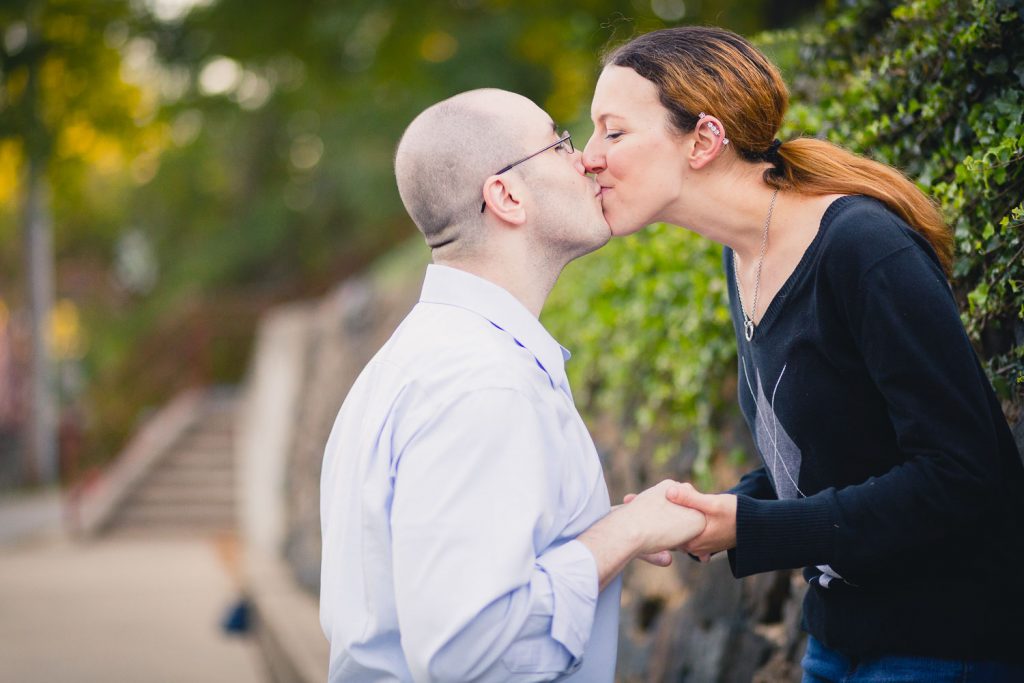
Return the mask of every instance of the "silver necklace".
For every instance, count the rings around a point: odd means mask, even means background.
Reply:
[[[743,318],[744,335],[747,342],[752,340],[755,328],[753,320],[756,314],[759,295],[761,273],[767,246],[769,228],[779,189],[777,187],[772,196],[768,212],[764,223],[760,253],[758,260],[755,279],[755,285],[752,309],[749,316],[744,307],[740,284],[736,254],[733,250],[733,262],[737,293]]]

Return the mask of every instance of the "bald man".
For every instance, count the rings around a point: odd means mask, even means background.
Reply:
[[[631,559],[681,545],[704,529],[704,516],[665,500],[666,481],[613,512],[595,447],[573,404],[563,364],[568,355],[537,320],[545,300],[567,262],[602,246],[610,237],[596,183],[587,176],[567,134],[559,134],[550,117],[527,98],[494,89],[459,94],[427,109],[409,125],[396,151],[395,170],[401,199],[432,250],[420,301],[357,379],[339,413],[326,448],[321,485],[322,539],[321,624],[330,642],[329,681],[544,681],[562,678],[610,683],[614,678],[621,570]],[[667,552],[653,558],[667,564]]]

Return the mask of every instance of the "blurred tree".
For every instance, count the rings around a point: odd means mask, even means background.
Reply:
[[[0,10],[0,26],[4,27],[0,52],[0,185],[0,236],[4,237],[0,258],[4,290],[11,290],[19,280],[25,283],[28,325],[31,331],[30,403],[27,433],[29,479],[51,482],[57,474],[57,400],[49,330],[54,294],[54,266],[52,216],[87,215],[89,203],[84,186],[92,171],[117,171],[148,132],[140,120],[141,93],[122,85],[117,74],[121,57],[97,38],[112,19],[128,12],[126,3],[108,2],[23,0],[5,3]],[[20,222],[24,262],[19,262],[9,240]],[[58,205],[54,207],[52,186],[60,186]]]
[[[45,175],[52,183],[58,295],[70,296],[80,305],[87,346],[85,359],[93,452],[102,459],[116,449],[144,406],[155,405],[185,383],[237,380],[243,370],[252,329],[259,311],[275,301],[320,293],[412,232],[394,189],[391,167],[393,148],[406,123],[427,104],[467,88],[497,86],[525,93],[570,127],[585,123],[599,52],[608,42],[676,22],[716,22],[744,32],[787,23],[809,3],[723,0],[581,0],[564,3],[497,0],[384,0],[260,2],[249,0],[16,0],[0,10],[4,36],[0,122],[0,196],[25,193],[26,135],[37,124],[50,142]],[[24,95],[32,54],[24,38],[32,24],[48,47],[40,52],[42,113],[36,117]],[[13,239],[0,239],[0,286],[9,291],[24,280]],[[6,208],[0,210],[0,237],[10,236],[18,219]]]
[[[727,6],[736,29],[760,27],[766,3],[700,2],[686,15],[686,4],[665,0],[651,4],[618,0],[583,0],[555,5],[539,1],[467,0],[444,2],[375,1],[339,4],[322,2],[263,3],[223,0],[173,21],[155,21],[135,38],[156,51],[158,80],[182,82],[182,89],[165,98],[165,113],[186,144],[164,157],[158,180],[136,195],[163,255],[190,284],[202,280],[250,285],[301,281],[317,291],[408,231],[391,175],[391,154],[404,125],[425,106],[455,92],[482,86],[504,87],[529,95],[567,125],[585,120],[598,51],[611,38],[664,26],[668,19],[708,20]],[[221,245],[216,263],[195,246],[209,238]]]

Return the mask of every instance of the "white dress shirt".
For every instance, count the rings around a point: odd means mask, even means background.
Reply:
[[[330,644],[329,681],[547,681],[563,677],[582,682],[612,682],[615,668],[620,585],[618,579],[600,594],[594,556],[574,538],[611,510],[597,450],[571,399],[563,365],[568,354],[517,299],[495,284],[454,268],[430,265],[419,302],[357,379],[340,410],[326,448],[321,481],[322,566],[321,583],[321,624]]]

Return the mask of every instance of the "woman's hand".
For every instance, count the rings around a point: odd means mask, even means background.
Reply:
[[[707,520],[707,525],[704,531],[688,543],[675,549],[686,552],[703,562],[707,562],[713,554],[736,547],[736,496],[732,494],[701,494],[689,483],[672,485],[666,492],[666,498],[671,502],[703,512]],[[672,560],[669,552],[663,552],[642,556],[641,559],[657,566],[669,566]],[[624,497],[623,502],[628,504],[638,495],[630,493]]]
[[[704,531],[692,540],[679,548],[695,556],[702,562],[707,562],[712,554],[733,548],[736,544],[736,529],[737,497],[732,494],[702,494],[688,483],[670,486],[665,493],[669,501],[704,513],[707,520],[707,524]]]

